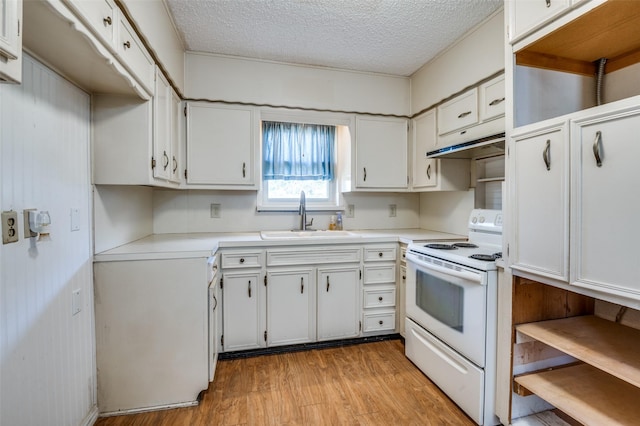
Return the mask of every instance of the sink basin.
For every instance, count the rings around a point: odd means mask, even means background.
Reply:
[[[309,230],[305,231],[297,230],[291,230],[289,231],[261,231],[260,233],[262,240],[279,239],[303,239],[310,238],[314,239],[319,238],[335,238],[354,237],[358,237],[358,235],[347,231]]]

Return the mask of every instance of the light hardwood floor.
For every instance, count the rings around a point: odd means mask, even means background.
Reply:
[[[215,380],[210,385],[199,406],[124,416],[100,418],[96,426],[189,425],[437,425],[475,425],[472,421],[413,365],[404,355],[404,345],[399,339],[344,347],[222,361],[218,363]]]

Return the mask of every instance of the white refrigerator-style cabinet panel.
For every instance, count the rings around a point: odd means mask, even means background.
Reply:
[[[360,298],[360,270],[358,266],[350,268],[318,268],[317,277],[317,303],[318,309],[317,322],[317,341],[359,336]]]
[[[223,303],[223,350],[228,351],[254,349],[265,347],[266,342],[263,336],[265,329],[264,319],[265,299],[265,287],[261,279],[263,275],[259,272],[235,272],[224,274],[222,287]]]
[[[514,151],[511,158],[512,162],[514,217],[514,237],[512,254],[513,268],[564,281],[568,280],[568,235],[569,206],[568,183],[569,178],[568,165],[568,154],[569,144],[566,124],[561,124],[514,137]]]
[[[308,269],[277,271],[268,271],[267,276],[267,345],[272,346],[305,343],[315,341],[315,287],[312,279],[314,270]]]
[[[638,130],[640,126],[640,108],[624,110],[572,122],[572,204],[571,213],[572,253],[571,284],[626,297],[640,300],[640,266],[637,243],[640,238],[640,228],[637,221],[640,216],[640,182]]]
[[[356,117],[356,150],[355,161],[356,189],[371,189],[390,190],[407,189],[408,183],[407,140],[408,136],[407,123],[406,119],[375,117]]]
[[[7,81],[15,83],[20,83],[22,79],[22,0],[0,0],[0,81]]]
[[[259,189],[258,157],[259,122],[255,108],[239,106],[220,105],[208,103],[187,103],[187,185],[200,188],[219,189]]]

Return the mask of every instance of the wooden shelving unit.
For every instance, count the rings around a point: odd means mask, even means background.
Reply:
[[[610,0],[578,18],[516,52],[516,64],[520,65],[594,76],[596,69],[595,61],[601,58],[608,58],[605,72],[612,72],[633,64],[640,62],[640,2],[625,0]]]
[[[640,336],[640,330],[625,326],[591,315],[516,325],[517,331],[583,361],[585,363],[551,370],[521,375],[514,379],[516,383],[529,391],[550,402],[556,407],[584,424],[633,425],[640,417]]]

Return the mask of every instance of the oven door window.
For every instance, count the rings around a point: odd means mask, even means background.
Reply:
[[[416,305],[426,313],[452,329],[462,333],[464,320],[464,288],[419,270],[416,273]]]

